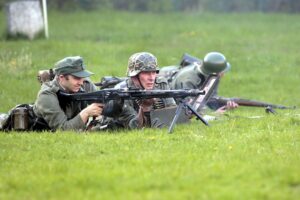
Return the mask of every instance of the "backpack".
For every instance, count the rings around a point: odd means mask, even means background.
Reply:
[[[109,76],[105,76],[101,78],[100,82],[94,84],[97,86],[101,89],[110,88],[114,88],[114,86],[121,82],[123,82],[123,81],[128,79],[127,77],[123,77]]]
[[[3,116],[1,120],[0,126],[0,130],[7,131],[50,131],[51,129],[48,125],[42,118],[38,118],[34,113],[32,104],[20,104],[15,107],[9,111],[7,115],[1,115]]]
[[[179,64],[180,67],[178,68],[183,68],[195,62],[201,62],[199,58],[192,56],[186,53],[183,54],[185,55],[183,55],[181,60]]]

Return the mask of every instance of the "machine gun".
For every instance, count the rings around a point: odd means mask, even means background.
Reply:
[[[198,114],[196,110],[192,108],[184,98],[189,97],[194,97],[205,94],[205,92],[201,90],[196,89],[188,90],[151,90],[129,89],[104,89],[99,91],[86,93],[82,93],[70,94],[59,91],[58,94],[59,98],[64,99],[64,101],[82,101],[89,102],[106,103],[112,100],[130,100],[141,99],[164,98],[172,98],[181,99],[181,100],[177,108],[176,113],[169,128],[169,133],[171,133],[175,124],[180,113],[184,109],[188,109],[199,119],[205,124],[208,125],[208,123],[203,119],[201,115]]]

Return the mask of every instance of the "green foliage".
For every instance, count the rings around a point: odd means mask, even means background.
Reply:
[[[0,133],[0,199],[172,199],[295,199],[299,197],[300,178],[299,174],[300,158],[299,154],[300,122],[298,110],[292,111],[278,110],[279,114],[275,116],[265,114],[263,109],[241,108],[211,122],[211,127],[205,127],[197,120],[188,125],[176,125],[174,135],[167,134],[167,130],[144,130],[79,134],[72,132],[42,133]],[[130,55],[138,51],[148,51],[156,55],[160,66],[174,65],[179,63],[182,54],[186,52],[202,59],[209,51],[218,51],[225,54],[232,66],[231,71],[222,80],[220,90],[222,96],[238,96],[280,104],[300,106],[299,79],[299,15],[267,14],[208,14],[184,13],[161,14],[117,12],[104,12],[77,12],[71,13],[49,12],[50,40],[39,39],[34,41],[20,40],[5,40],[4,35],[0,40],[0,77],[1,81],[0,102],[0,112],[6,112],[17,104],[34,101],[40,87],[36,79],[37,71],[51,67],[57,60],[70,55],[81,55],[85,60],[89,70],[94,72],[93,81],[97,81],[104,75],[125,76],[127,61]],[[0,32],[5,32],[4,16],[0,15]],[[263,117],[248,119],[247,117],[258,115]]]

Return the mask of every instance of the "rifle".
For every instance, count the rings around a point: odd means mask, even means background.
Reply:
[[[172,98],[181,99],[181,100],[177,108],[176,113],[169,128],[169,133],[171,133],[175,124],[180,113],[184,109],[188,109],[200,119],[204,124],[208,125],[206,121],[196,111],[183,99],[190,96],[195,97],[200,95],[204,95],[204,91],[196,89],[188,90],[151,90],[129,89],[104,89],[99,91],[86,93],[82,93],[70,94],[59,91],[58,94],[59,98],[63,98],[66,101],[82,101],[89,102],[106,103],[112,100],[130,100],[141,99],[164,98]]]
[[[275,114],[276,113],[274,109],[296,109],[296,106],[286,106],[274,104],[269,103],[260,101],[246,99],[240,98],[232,98],[216,97],[211,98],[214,99],[220,103],[226,105],[226,104],[228,101],[232,101],[236,103],[240,106],[257,107],[263,107],[265,108],[267,113],[271,113]]]
[[[296,109],[296,106],[286,106],[273,104],[265,102],[240,98],[234,98],[214,97],[213,95],[219,82],[220,77],[219,76],[215,74],[211,74],[204,83],[202,87],[200,89],[204,91],[206,95],[200,95],[196,98],[194,100],[192,104],[194,109],[198,111],[199,111],[206,105],[208,101],[212,101],[214,100],[218,102],[218,104],[225,105],[226,105],[228,101],[232,101],[236,103],[240,106],[259,107],[263,107],[265,108],[267,113],[271,113],[274,114],[276,113],[274,109]]]

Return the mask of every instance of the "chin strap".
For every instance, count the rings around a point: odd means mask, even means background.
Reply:
[[[137,74],[134,78],[138,81],[139,85],[141,88],[142,89],[144,90],[145,89],[142,84]],[[134,80],[133,83],[135,84]]]

